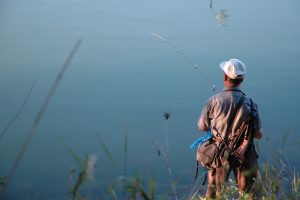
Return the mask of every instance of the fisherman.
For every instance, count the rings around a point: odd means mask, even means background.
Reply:
[[[219,93],[209,98],[202,112],[198,122],[198,126],[199,130],[204,132],[211,131],[214,140],[219,141],[230,138],[241,126],[245,118],[251,111],[255,112],[255,116],[253,123],[251,142],[247,150],[245,157],[245,162],[241,165],[233,158],[228,159],[228,162],[220,167],[213,169],[209,169],[207,174],[208,180],[208,185],[206,195],[206,197],[213,198],[220,196],[221,189],[228,179],[231,171],[233,170],[238,186],[239,191],[249,193],[250,195],[254,195],[254,185],[257,175],[258,165],[257,160],[258,156],[255,150],[255,147],[253,143],[253,138],[261,139],[263,134],[256,104],[240,90],[240,85],[244,80],[246,72],[246,68],[243,62],[238,59],[231,59],[221,63],[220,67],[224,72],[224,89]],[[242,96],[244,97],[242,104],[238,105]],[[240,109],[235,108],[240,106]]]

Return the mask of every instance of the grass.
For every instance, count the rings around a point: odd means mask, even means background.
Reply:
[[[5,127],[0,134],[0,142],[8,130],[14,123],[21,113],[26,105],[30,96],[31,96],[32,91],[35,84],[35,82],[33,82],[25,98],[25,99],[17,111],[13,116],[6,126]]]
[[[266,162],[262,164],[259,170],[258,177],[256,181],[256,191],[257,199],[270,200],[284,199],[285,200],[298,200],[300,197],[300,179],[299,172],[294,168],[292,169],[288,159],[286,155],[281,150],[275,154],[274,159],[270,162]],[[239,195],[241,200],[245,199],[251,199],[250,194],[244,193],[239,192],[235,181],[231,180],[222,188],[221,196],[217,199],[225,200],[234,198],[235,200]],[[192,199],[196,200],[201,200],[206,198],[198,194],[197,196]]]
[[[133,175],[129,175],[123,171],[115,180],[103,186],[101,197],[104,199],[111,199],[116,200],[121,199],[136,200],[140,199],[144,200],[165,199],[174,199],[199,200],[208,199],[203,196],[206,188],[201,185],[202,178],[200,178],[188,187],[188,189],[178,195],[178,188],[180,187],[180,183],[174,181],[172,176],[171,163],[168,153],[169,151],[168,135],[167,130],[167,121],[170,117],[168,114],[165,118],[165,126],[164,130],[165,140],[165,147],[163,147],[156,142],[153,142],[158,155],[165,164],[166,169],[161,169],[168,174],[169,180],[169,189],[165,190],[157,187],[157,180],[154,176],[144,177],[138,174]],[[261,164],[256,184],[256,194],[258,199],[269,200],[285,199],[296,200],[300,199],[300,180],[299,171],[292,167],[287,157],[284,153],[284,145],[282,145],[278,152],[273,152],[273,160]],[[236,199],[238,198],[242,200],[251,199],[251,195],[246,193],[242,193],[238,190],[236,182],[234,180],[230,179],[222,189],[221,195],[217,198],[223,200]],[[79,192],[81,187],[87,180],[81,177],[85,170],[86,170],[81,159],[69,150],[71,155],[78,164],[80,170],[77,170],[77,180],[73,185],[71,192],[73,199],[85,199],[83,190]],[[110,161],[114,160],[109,150],[99,135],[98,136],[103,152],[105,153]],[[127,147],[128,143],[127,139],[127,128],[124,135],[124,146],[123,151],[124,155],[128,153]],[[283,136],[283,144],[290,133],[290,128]],[[122,161],[127,163],[127,158]],[[128,164],[123,163],[123,166]]]
[[[286,133],[283,134],[282,146],[278,152],[274,152],[272,160],[261,164],[256,182],[257,199],[270,200],[285,199],[292,200],[296,200],[300,199],[300,178],[299,171],[294,167],[292,167],[287,157],[284,153],[284,147],[287,139],[291,131],[289,128]],[[158,188],[155,187],[155,179],[153,178],[145,184],[148,180],[143,180],[141,176],[127,177],[128,181],[125,181],[128,183],[126,192],[125,199],[155,199],[155,196],[159,196],[156,199],[174,199],[184,199],[191,200],[189,199],[198,200],[207,199],[199,191],[200,185],[199,180],[190,186],[190,193],[187,192],[179,197],[174,195],[174,191],[176,191],[176,185],[172,179],[172,174],[169,172],[170,181],[170,192],[163,192]],[[217,199],[226,200],[238,198],[242,200],[251,199],[251,195],[247,193],[243,193],[238,190],[236,182],[230,179],[226,185],[222,189],[221,196]],[[166,154],[166,150],[155,143],[158,156],[162,156],[164,159],[167,167],[167,171],[171,171],[171,167],[168,155]],[[146,192],[145,186],[152,188]],[[115,193],[115,194],[117,198],[117,193]]]
[[[162,200],[166,199],[193,200],[201,200],[208,199],[203,196],[206,188],[201,185],[202,178],[199,177],[193,184],[191,176],[191,184],[184,190],[179,193],[180,181],[175,182],[173,178],[171,162],[169,155],[169,143],[167,123],[171,116],[164,114],[164,124],[165,146],[161,146],[158,142],[153,142],[157,154],[165,164],[166,169],[161,169],[161,171],[167,173],[169,180],[169,186],[167,190],[157,187],[161,180],[157,180],[154,175],[143,176],[138,173],[130,176],[127,171],[127,161],[128,147],[128,137],[127,122],[125,126],[123,147],[120,147],[123,151],[124,156],[123,163],[116,163],[115,159],[109,148],[99,134],[95,135],[99,142],[99,146],[117,171],[117,165],[123,166],[120,175],[110,182],[102,183],[102,186],[96,183],[100,182],[95,176],[97,155],[87,155],[81,156],[75,152],[72,148],[66,147],[67,151],[72,158],[76,166],[69,171],[69,194],[64,199],[80,200],[91,199],[134,200],[153,200],[157,199]],[[256,184],[258,199],[267,200],[287,199],[294,200],[300,199],[300,178],[299,171],[292,167],[287,157],[284,153],[284,149],[286,140],[291,133],[290,128],[283,136],[283,143],[277,152],[273,152],[273,159],[261,164]],[[240,193],[234,180],[230,179],[226,185],[222,189],[221,195],[217,198],[221,200],[238,199],[245,200],[251,198],[250,194],[244,193]],[[86,191],[91,186],[87,184],[88,182],[97,186],[92,189],[98,191],[97,196],[89,196]],[[5,187],[6,183],[6,177],[0,177],[0,187]],[[40,195],[38,199],[43,199]]]
[[[122,171],[117,178],[109,182],[104,183],[100,185],[96,182],[100,182],[95,176],[97,155],[87,155],[81,156],[76,153],[72,148],[66,147],[67,151],[77,166],[72,168],[69,173],[69,194],[63,199],[82,200],[88,199],[137,200],[153,200],[157,199],[161,200],[165,199],[184,200],[199,200],[208,199],[203,196],[205,189],[200,183],[203,179],[199,178],[193,184],[191,176],[191,184],[184,190],[179,193],[180,181],[174,181],[171,162],[169,154],[169,147],[168,121],[170,118],[170,113],[164,113],[164,127],[165,145],[161,146],[158,142],[153,142],[158,157],[162,158],[166,168],[160,171],[167,173],[169,180],[169,186],[167,190],[157,187],[161,180],[157,180],[154,175],[143,176],[138,173],[130,176],[127,171],[127,164],[128,144],[128,131],[127,122],[125,123],[124,140],[123,147],[119,147],[123,150],[123,163],[117,163],[110,150],[99,133],[95,135],[99,142],[99,146],[117,171],[117,165],[122,166]],[[284,153],[286,140],[291,133],[290,129],[283,134],[282,143],[278,151],[273,153],[273,160],[261,164],[256,185],[258,199],[268,200],[285,199],[296,200],[300,199],[300,180],[299,171],[292,167],[287,157]],[[230,179],[226,185],[222,189],[221,195],[217,198],[222,200],[233,199],[250,199],[250,194],[244,193],[240,193],[234,181]],[[92,189],[98,191],[97,196],[88,196],[86,190],[91,186],[86,183],[91,183],[98,186]],[[7,177],[0,177],[0,186],[2,189],[6,187]],[[44,199],[39,196],[38,199]]]

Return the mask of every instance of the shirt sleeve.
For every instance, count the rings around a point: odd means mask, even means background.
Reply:
[[[254,133],[256,133],[262,128],[259,114],[258,109],[257,103],[256,105],[255,103],[255,117],[253,123]]]
[[[209,116],[210,116],[210,113],[212,109],[212,102],[211,104],[212,100],[210,99],[209,99],[206,104],[202,111],[198,121],[198,129],[201,131],[207,131],[210,127],[211,129],[211,124],[210,122],[211,120]]]

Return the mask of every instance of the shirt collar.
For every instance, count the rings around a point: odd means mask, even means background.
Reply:
[[[225,87],[224,86],[223,91],[238,91],[242,92],[240,88],[238,87],[240,86],[235,86],[237,87]]]

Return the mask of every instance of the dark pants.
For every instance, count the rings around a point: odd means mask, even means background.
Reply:
[[[250,151],[247,156],[246,162],[241,166],[237,165],[235,161],[231,161],[226,165],[216,169],[208,170],[208,186],[206,194],[206,197],[215,198],[219,196],[220,196],[221,189],[225,184],[229,177],[231,171],[233,170],[238,186],[239,191],[245,192],[254,195],[254,185],[257,175],[258,168],[257,159],[257,155],[255,151],[254,149],[254,151]]]

